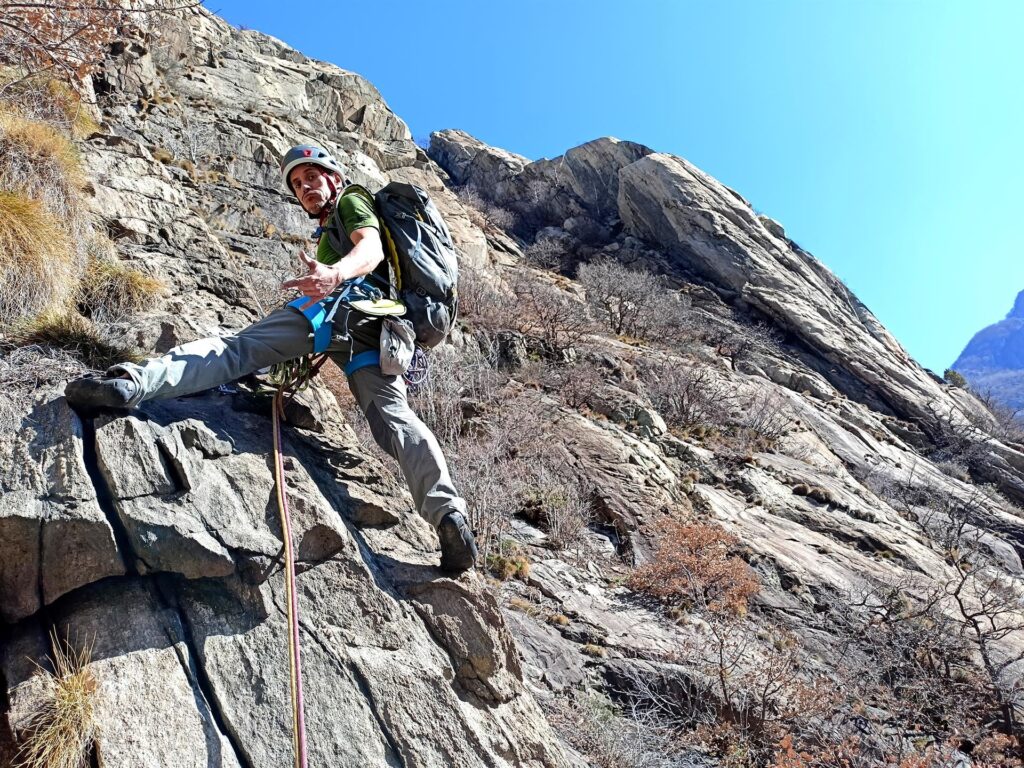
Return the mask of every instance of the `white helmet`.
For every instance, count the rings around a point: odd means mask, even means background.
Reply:
[[[303,144],[292,147],[283,157],[281,163],[281,172],[284,186],[295,195],[289,179],[289,174],[295,167],[305,164],[314,164],[344,176],[342,169],[338,162],[324,148],[314,145]]]

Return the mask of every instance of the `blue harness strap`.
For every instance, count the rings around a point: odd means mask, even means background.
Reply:
[[[344,372],[348,378],[355,372],[360,369],[366,367],[380,364],[380,354],[378,350],[370,349],[354,355],[344,368]]]
[[[328,297],[305,309],[300,308],[309,301],[307,297],[301,297],[288,303],[288,306],[300,311],[306,318],[310,325],[313,339],[313,351],[315,355],[326,351],[330,344],[332,333],[332,324],[324,321],[328,319],[328,310],[327,305],[335,301],[334,297]]]
[[[305,309],[300,308],[309,300],[303,296],[286,304],[299,311],[305,316],[311,327],[311,335],[313,339],[313,354],[325,353],[331,343],[334,316],[343,305],[345,306],[341,334],[343,338],[348,338],[348,329],[347,314],[349,301],[359,299],[380,299],[385,295],[381,290],[368,282],[366,277],[380,278],[372,274],[348,281],[344,286],[343,290],[328,297]]]

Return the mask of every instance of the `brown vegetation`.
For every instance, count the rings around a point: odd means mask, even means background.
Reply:
[[[18,346],[36,345],[52,350],[62,350],[72,355],[90,368],[101,370],[119,362],[140,360],[139,354],[131,348],[121,345],[101,326],[84,317],[74,310],[58,308],[41,313],[31,320],[17,325],[11,329],[9,337]]]
[[[560,358],[564,353],[577,347],[584,337],[593,331],[593,325],[586,306],[563,291],[534,274],[517,273],[513,280],[512,288],[517,297],[518,313],[514,316],[516,329],[539,340],[552,358]]]
[[[507,231],[511,230],[515,225],[515,215],[510,211],[488,201],[476,188],[464,187],[457,191],[458,196],[472,223],[481,229],[485,230],[492,227]]]
[[[717,613],[740,615],[746,612],[748,601],[759,589],[758,581],[748,565],[730,551],[738,543],[736,538],[715,524],[693,520],[687,521],[667,520],[660,527],[656,552],[651,562],[637,568],[629,579],[630,588],[656,598],[669,606],[686,610],[698,607]]]
[[[83,78],[94,70],[102,60],[110,43],[121,35],[123,26],[132,23],[134,14],[151,14],[178,8],[196,7],[200,2],[152,3],[141,0],[92,0],[88,3],[55,1],[45,2],[11,2],[0,0],[0,62],[12,66],[21,76],[0,90],[0,96],[4,96],[7,88],[40,73],[46,73],[77,89],[81,88]]]

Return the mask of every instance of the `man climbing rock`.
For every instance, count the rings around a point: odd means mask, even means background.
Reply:
[[[287,152],[281,162],[282,181],[306,211],[324,229],[333,220],[344,233],[342,252],[336,251],[325,230],[318,239],[315,257],[299,252],[308,274],[283,283],[281,288],[297,290],[306,298],[277,310],[233,336],[207,338],[187,343],[140,364],[124,363],[111,367],[104,378],[87,377],[68,382],[65,395],[72,406],[86,412],[102,408],[132,408],[147,400],[171,398],[209,389],[270,366],[301,357],[314,351],[310,325],[304,312],[332,295],[335,299],[357,278],[376,275],[385,285],[389,280],[378,219],[371,198],[359,187],[345,187],[341,167],[325,149],[314,145],[298,145]],[[345,312],[344,328],[335,323],[326,352],[345,372],[349,386],[379,446],[399,462],[420,514],[437,529],[442,551],[441,568],[458,573],[473,566],[478,550],[467,522],[465,501],[457,494],[437,439],[409,407],[403,376],[383,374],[379,362],[382,318],[354,309]]]

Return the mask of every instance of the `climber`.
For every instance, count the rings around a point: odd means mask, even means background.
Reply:
[[[109,368],[105,376],[79,378],[68,383],[65,393],[70,405],[86,412],[104,408],[132,408],[147,400],[170,398],[206,390],[274,365],[310,354],[314,350],[309,321],[303,313],[328,297],[339,297],[354,278],[375,275],[377,280],[388,281],[378,219],[369,196],[347,190],[340,165],[325,149],[314,145],[298,145],[287,152],[281,162],[282,182],[310,217],[318,220],[321,230],[333,215],[347,234],[346,253],[336,253],[325,232],[319,235],[315,257],[299,252],[307,275],[282,283],[282,289],[295,289],[304,296],[232,336],[207,338],[187,343],[140,364],[122,363]],[[383,374],[378,363],[382,318],[354,310],[346,313],[345,329],[334,328],[326,352],[346,373],[349,387],[367,420],[376,443],[399,462],[419,513],[437,529],[442,551],[441,568],[457,573],[471,568],[478,552],[466,518],[466,504],[454,488],[445,459],[434,435],[409,407],[403,377]]]

